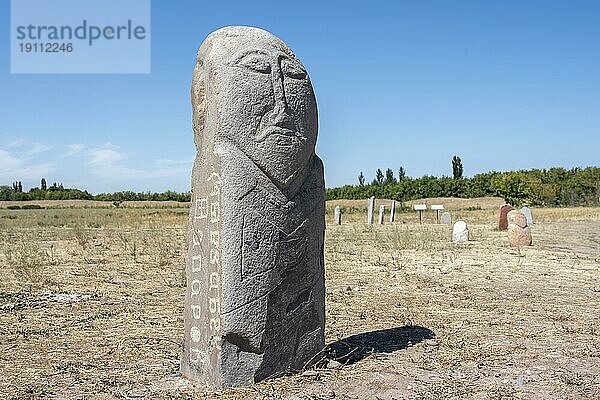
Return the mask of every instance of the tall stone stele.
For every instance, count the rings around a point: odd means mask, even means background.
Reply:
[[[390,210],[390,215],[389,219],[390,223],[393,223],[395,220],[395,215],[396,201],[394,200],[391,201]]]
[[[342,217],[341,209],[339,205],[337,205],[334,210],[334,223],[337,225],[341,225],[341,221]]]
[[[317,106],[310,80],[302,63],[280,39],[261,29],[235,26],[219,29],[208,36],[199,49],[191,87],[194,135],[197,153],[192,174],[192,207],[190,213],[186,275],[187,281],[184,316],[185,326],[181,371],[184,376],[217,389],[248,385],[284,371],[299,370],[312,361],[324,346],[324,212],[325,198],[323,164],[315,154],[317,134]]]
[[[369,198],[368,205],[367,222],[369,225],[373,224],[373,220],[375,204],[375,198],[376,197],[372,196]]]

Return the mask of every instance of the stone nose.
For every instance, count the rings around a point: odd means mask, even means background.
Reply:
[[[273,69],[272,77],[274,97],[275,103],[273,111],[276,120],[280,118],[282,114],[286,114],[289,119],[289,109],[285,91],[284,80],[284,75],[280,65],[278,67]]]
[[[294,124],[291,115],[287,111],[287,107],[283,108],[276,109],[273,115],[273,119],[272,124],[278,127],[291,130],[294,130]]]

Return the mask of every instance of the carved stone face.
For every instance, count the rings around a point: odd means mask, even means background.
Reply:
[[[213,94],[217,100],[218,135],[231,141],[280,187],[285,188],[300,174],[311,160],[315,148],[317,133],[317,112],[315,98],[308,75],[302,64],[285,44],[268,32],[256,28],[240,27],[230,27],[216,31],[207,60]]]

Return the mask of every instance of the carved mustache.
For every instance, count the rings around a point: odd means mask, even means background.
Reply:
[[[253,137],[253,141],[259,142],[263,141],[268,137],[275,134],[276,135],[285,136],[302,140],[307,140],[304,136],[300,134],[298,128],[289,114],[284,111],[278,112],[274,119],[269,117],[269,113],[265,114],[261,120],[259,126],[259,131],[257,135]]]

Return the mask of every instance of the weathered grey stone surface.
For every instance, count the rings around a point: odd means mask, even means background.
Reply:
[[[337,205],[334,210],[334,223],[338,225],[341,225],[341,221],[342,217],[341,209],[339,205]]]
[[[452,241],[455,242],[464,242],[468,241],[468,230],[466,222],[459,220],[454,224],[452,234]]]
[[[368,207],[367,222],[369,224],[373,224],[373,220],[375,203],[375,197],[373,196],[372,195],[369,199]]]
[[[508,228],[508,224],[507,215],[509,211],[514,210],[513,206],[509,204],[504,204],[500,209],[498,225],[498,229],[501,230],[505,230]]]
[[[530,227],[528,226],[526,217],[520,210],[512,210],[507,213],[508,228],[507,226],[509,242],[511,247],[530,246],[532,243],[532,239]]]
[[[378,224],[382,225],[384,221],[385,205],[380,205],[379,208],[378,220]]]
[[[442,224],[452,224],[452,217],[450,213],[448,212],[443,212],[440,219]]]
[[[523,206],[520,211],[524,214],[527,220],[527,222],[528,226],[534,225],[533,224],[533,219],[532,212],[530,208],[526,206]]]
[[[389,218],[390,223],[393,223],[395,219],[395,215],[396,201],[394,200],[392,200],[390,207],[390,220]]]
[[[283,42],[264,30],[246,27],[227,27],[210,34],[199,49],[191,87],[194,134],[197,154],[192,174],[192,207],[190,211],[187,268],[187,285],[184,316],[185,326],[181,371],[184,376],[217,389],[251,384],[281,371],[302,369],[324,346],[324,213],[325,193],[322,161],[314,154],[317,135],[317,107],[311,83],[303,65]]]

